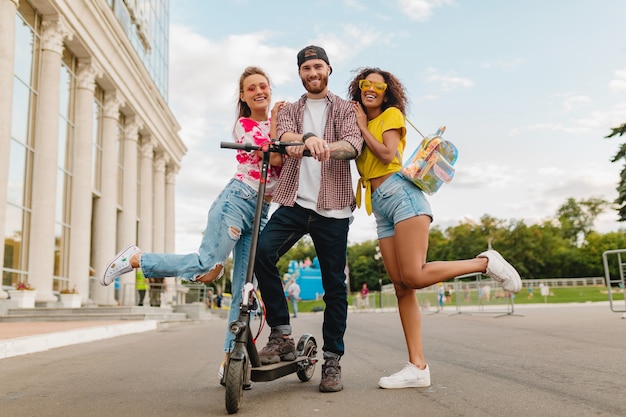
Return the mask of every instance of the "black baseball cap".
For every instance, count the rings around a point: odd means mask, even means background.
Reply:
[[[303,63],[309,60],[314,59],[320,59],[324,61],[330,67],[329,59],[324,49],[318,46],[313,45],[309,45],[300,51],[297,56],[298,70]],[[331,68],[331,74],[332,72],[332,66]]]

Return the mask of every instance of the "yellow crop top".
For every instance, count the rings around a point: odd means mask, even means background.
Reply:
[[[390,173],[399,172],[402,168],[403,153],[406,145],[406,133],[405,118],[401,111],[395,107],[389,107],[381,114],[368,122],[368,129],[378,142],[383,142],[383,133],[388,130],[395,129],[401,129],[401,137],[395,158],[388,164],[384,164],[365,146],[361,154],[356,161],[357,168],[361,176],[357,184],[356,201],[359,208],[361,204],[361,188],[365,188],[365,207],[369,216],[372,212],[371,199],[371,188],[370,179],[380,177]]]

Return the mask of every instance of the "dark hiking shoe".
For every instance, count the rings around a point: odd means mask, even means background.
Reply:
[[[259,352],[260,362],[264,365],[277,363],[281,361],[292,361],[296,359],[295,350],[295,344],[293,338],[290,337],[286,338],[281,334],[282,333],[271,331],[267,345]]]
[[[343,385],[341,382],[341,367],[339,364],[339,360],[335,358],[326,358],[325,362],[322,366],[322,377],[319,386],[319,390],[322,392],[337,392],[343,390]]]

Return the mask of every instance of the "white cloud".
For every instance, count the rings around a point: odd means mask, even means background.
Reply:
[[[480,67],[484,69],[498,69],[503,70],[509,72],[515,70],[521,66],[525,64],[526,60],[522,58],[515,58],[510,60],[504,59],[499,59],[486,61],[481,63]]]
[[[367,10],[367,6],[366,6],[361,2],[358,0],[344,0],[344,4],[350,9],[361,12]]]
[[[619,103],[607,109],[602,109],[591,111],[585,116],[570,119],[561,121],[535,123],[522,128],[518,127],[510,129],[509,134],[513,136],[522,134],[528,131],[539,131],[558,132],[570,134],[591,133],[600,135],[607,134],[612,126],[618,126],[626,120],[626,102]],[[580,99],[581,102],[588,101]]]
[[[455,187],[472,188],[485,188],[504,189],[523,182],[524,174],[518,170],[512,170],[509,166],[490,163],[482,163],[461,166],[456,168],[455,176],[453,180]]]
[[[362,25],[348,24],[340,25],[341,30],[336,33],[324,33],[320,34],[313,40],[308,43],[322,45],[329,56],[332,66],[336,67],[340,64],[350,61],[364,50],[375,44],[388,44],[392,43],[395,36],[393,33],[386,33],[372,27]],[[298,51],[294,51],[293,53],[294,57]]]
[[[585,96],[581,95],[569,95],[564,98],[563,104],[563,108],[566,113],[578,107],[591,101],[590,97]]]
[[[422,22],[429,20],[433,14],[435,8],[441,7],[447,5],[453,5],[456,3],[451,0],[399,0],[398,4],[399,10],[410,19]]]
[[[246,66],[258,63],[270,74],[273,84],[280,85],[293,79],[296,73],[287,69],[294,67],[293,58],[296,53],[293,49],[268,45],[267,41],[273,36],[270,32],[261,32],[242,35],[231,35],[219,41],[210,40],[195,33],[186,27],[173,25],[170,34],[170,73],[172,90],[179,94],[173,94],[172,100],[182,99],[174,104],[180,115],[191,111],[195,113],[223,109],[226,102],[231,99],[234,104],[237,96],[237,78],[235,74],[239,74]],[[186,98],[202,95],[202,100],[195,102]]]
[[[474,81],[468,78],[461,77],[451,74],[442,74],[435,68],[430,67],[426,71],[426,81],[439,85],[443,91],[451,91],[455,90],[459,88],[470,88],[474,86]]]
[[[579,125],[575,124],[567,124],[556,122],[551,123],[538,123],[530,125],[527,128],[528,131],[546,131],[568,133],[580,133],[587,132],[588,129]]]
[[[610,90],[615,91],[622,91],[626,90],[626,69],[624,70],[616,70],[614,74],[615,78],[610,81],[609,86]]]

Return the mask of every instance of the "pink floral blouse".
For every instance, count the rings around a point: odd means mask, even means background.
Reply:
[[[237,122],[233,130],[233,135],[236,143],[252,143],[258,145],[264,144],[270,140],[270,120],[259,122],[242,116]],[[258,191],[261,174],[261,166],[262,158],[258,157],[256,151],[248,152],[238,149],[236,158],[238,162],[237,171],[234,177]],[[281,167],[271,166],[268,171],[265,194],[271,196],[276,186]]]

